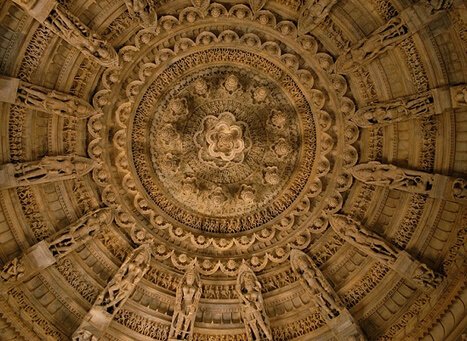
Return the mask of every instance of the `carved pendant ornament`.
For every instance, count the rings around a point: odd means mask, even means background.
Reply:
[[[15,25],[2,43],[0,73],[1,140],[8,141],[0,150],[0,289],[0,337],[19,331],[18,340],[185,340],[196,341],[389,340],[421,340],[448,311],[460,322],[458,307],[462,307],[467,186],[465,173],[466,86],[457,67],[438,60],[444,52],[461,47],[464,22],[456,0],[397,3],[393,1],[283,0],[214,1],[208,0],[125,0],[119,3],[103,1],[3,0],[0,21]],[[460,60],[462,53],[453,53],[449,60]],[[453,326],[449,339],[462,328]]]

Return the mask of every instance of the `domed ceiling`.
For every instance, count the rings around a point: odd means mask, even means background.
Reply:
[[[463,1],[451,0],[217,0],[124,0],[1,0],[0,5],[0,137],[0,294],[0,340],[191,340],[196,341],[285,340],[458,340],[466,336],[465,235],[467,227],[467,8]]]

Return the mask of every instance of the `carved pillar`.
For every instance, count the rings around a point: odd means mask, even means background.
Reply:
[[[298,25],[298,34],[305,34],[314,30],[329,14],[332,8],[337,2],[337,0],[306,0],[299,10]]]
[[[12,0],[36,20],[47,27],[82,53],[95,61],[105,67],[117,66],[119,62],[118,55],[110,43],[104,40],[96,33],[91,30],[85,25],[75,16],[54,0]]]
[[[63,156],[45,156],[40,160],[13,164],[12,163],[0,165],[0,190],[5,189],[23,186],[27,186],[51,182],[71,179],[83,176],[92,170],[96,163],[91,159],[75,155],[65,155]]]
[[[315,304],[320,310],[328,325],[333,331],[339,340],[347,340],[351,339],[360,340],[365,340],[365,336],[350,313],[342,302],[337,294],[325,278],[321,272],[308,255],[301,251],[293,249],[290,254],[290,260],[291,266],[294,272],[299,275],[306,288],[310,292]]]
[[[186,271],[185,275],[182,278],[177,288],[176,295],[176,301],[169,336],[169,340],[190,340],[193,330],[197,311],[202,291],[201,279],[196,269],[196,261],[194,261]]]
[[[60,231],[46,240],[40,242],[26,250],[23,255],[17,257],[5,264],[0,274],[0,284],[8,287],[19,282],[23,282],[32,277],[39,272],[55,263],[58,260],[90,240],[103,226],[111,223],[112,219],[112,212],[110,208],[101,208],[87,214],[74,223]]]
[[[351,170],[352,175],[358,180],[368,184],[387,187],[403,191],[428,195],[429,197],[443,199],[463,203],[467,203],[467,180],[460,178],[455,178],[447,176],[400,168],[396,166],[388,164],[382,164],[376,161],[372,161],[367,163],[356,165]]]
[[[66,117],[72,117],[80,119],[87,118],[96,113],[93,107],[84,100],[68,94],[25,82],[21,81],[16,78],[12,78],[4,76],[0,76],[0,101],[22,106],[30,109],[58,115]]]
[[[144,244],[133,251],[127,258],[114,276],[103,290],[96,300],[93,306],[84,318],[81,324],[73,335],[72,341],[97,340],[104,335],[113,318],[121,307],[131,295],[138,284],[148,270],[150,265],[151,255],[150,245]]]
[[[156,23],[157,19],[156,20],[155,5],[154,7],[155,2],[150,0],[124,0],[130,16],[140,21],[142,26],[147,27],[151,25]]]
[[[268,317],[265,312],[264,303],[261,291],[261,285],[257,279],[253,271],[249,268],[247,264],[243,263],[239,269],[237,280],[236,289],[238,295],[241,300],[241,313],[245,327],[248,341],[257,340],[266,340],[271,341],[273,340]]]
[[[415,259],[405,251],[398,250],[392,245],[377,234],[367,229],[359,222],[345,215],[336,214],[330,217],[330,223],[335,232],[352,245],[369,256],[374,258],[383,263],[404,277],[412,281],[423,288],[435,288],[442,280],[442,276],[436,273],[425,264]]]
[[[400,97],[389,101],[372,103],[357,110],[350,118],[356,124],[360,127],[367,128],[374,126],[385,126],[399,122],[438,114],[442,114],[446,110],[451,109],[451,92],[449,88],[439,88],[415,95]]]

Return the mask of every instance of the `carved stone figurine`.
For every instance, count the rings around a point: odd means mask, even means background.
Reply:
[[[356,111],[354,115],[350,118],[354,123],[361,127],[365,128],[373,126],[382,126],[416,118],[433,115],[434,114],[433,97],[429,91],[420,95],[410,96],[401,98],[391,101],[371,104]]]
[[[97,337],[93,335],[90,331],[83,329],[78,331],[73,335],[72,340],[73,341],[97,341],[98,339]]]
[[[355,71],[357,68],[370,62],[386,51],[394,47],[403,40],[408,37],[409,34],[407,25],[402,20],[399,16],[391,19],[384,25],[376,30],[367,38],[363,39],[355,45],[347,49],[347,51],[340,55],[336,61],[336,68],[338,72],[347,73]]]
[[[332,8],[337,2],[337,0],[306,0],[304,4],[300,9],[298,23],[298,32],[301,34],[305,34],[309,32],[314,30],[317,26],[319,24],[328,16]]]
[[[96,113],[96,112],[91,105],[83,100],[71,95],[56,91],[52,91],[43,87],[24,82],[21,82],[17,91],[16,104],[24,106],[28,108],[66,117],[75,117],[79,119],[84,119]]]
[[[423,0],[423,1],[428,7],[431,11],[431,13],[434,13],[438,11],[450,9],[453,3],[453,0]]]
[[[14,258],[14,259],[5,264],[2,269],[0,273],[0,276],[1,282],[15,282],[19,280],[24,276],[25,268],[23,264],[21,258]]]
[[[169,337],[170,340],[185,340],[190,339],[193,329],[197,310],[202,292],[201,281],[195,267],[195,262],[193,262],[184,275],[177,288],[176,295],[176,300]]]
[[[100,64],[106,67],[111,67],[118,66],[119,61],[117,53],[110,44],[102,39],[95,33],[94,33],[76,17],[60,5],[56,5],[44,22],[45,25],[65,40],[72,46],[78,49],[87,56],[90,57]]]
[[[452,185],[452,195],[454,199],[461,200],[467,200],[467,180],[460,178],[456,178],[458,179],[455,179]]]
[[[61,258],[79,246],[85,243],[93,237],[95,233],[103,227],[110,224],[112,219],[112,212],[110,208],[102,208],[87,214],[71,225],[51,238],[52,241],[49,244],[49,249],[55,257]]]
[[[386,164],[382,164],[376,161],[372,161],[367,163],[354,166],[351,171],[352,175],[358,180],[368,184],[380,186],[386,186],[392,189],[396,189],[423,194],[427,194],[432,190],[434,179],[434,175],[427,173],[418,171],[403,169],[393,165]]]
[[[154,10],[153,1],[143,0],[125,0],[125,3],[129,12],[131,16],[139,19],[142,25],[146,27],[154,23],[155,19],[155,14]]]
[[[263,299],[261,291],[261,286],[252,270],[244,263],[240,268],[237,280],[236,290],[238,295],[242,302],[242,317],[245,325],[247,336],[247,340],[252,341],[257,341],[266,339],[271,341],[273,340],[268,318],[265,312]]]
[[[31,185],[44,183],[61,180],[65,180],[82,176],[92,170],[95,164],[93,160],[84,157],[73,155],[66,155],[62,156],[45,156],[40,160],[27,162],[16,164],[7,164],[0,167],[0,189]]]
[[[293,249],[290,254],[290,258],[291,266],[294,272],[301,276],[301,278],[305,283],[307,288],[313,296],[316,305],[322,311],[323,317],[327,320],[331,319],[339,315],[342,310],[345,309],[338,296],[313,262],[306,254],[301,251]]]
[[[105,309],[109,314],[114,315],[125,301],[132,293],[137,285],[149,268],[151,256],[151,252],[149,246],[145,244],[136,249],[125,261],[117,272],[107,285],[103,292],[99,296],[95,302],[95,306],[99,306]]]
[[[412,275],[412,279],[418,284],[423,287],[428,288],[436,288],[437,285],[442,282],[443,278],[442,276],[436,273],[425,264],[418,261],[414,259],[414,261],[417,265],[416,269]]]
[[[351,244],[365,253],[385,263],[394,263],[397,259],[399,251],[397,250],[377,234],[363,227],[361,223],[345,215],[337,214],[330,217],[330,223],[335,232]]]

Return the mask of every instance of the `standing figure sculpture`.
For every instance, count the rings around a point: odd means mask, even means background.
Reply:
[[[63,7],[60,5],[56,5],[44,22],[45,25],[73,46],[79,49],[85,55],[92,58],[105,67],[113,67],[118,66],[118,56],[115,50],[108,42],[103,40],[100,36],[93,32],[76,17]]]
[[[300,9],[299,13],[298,24],[298,32],[301,34],[305,34],[314,30],[329,14],[332,8],[337,2],[337,0],[306,0]]]
[[[110,208],[103,208],[92,212],[84,216],[67,228],[57,234],[51,238],[52,240],[49,244],[49,249],[55,257],[61,258],[79,246],[85,243],[93,237],[95,233],[101,229],[102,227],[110,224],[113,217],[112,212]]]
[[[169,336],[169,340],[190,340],[193,329],[200,298],[202,293],[202,289],[200,277],[195,268],[196,262],[195,260],[187,270],[185,274],[182,278],[177,288],[176,295],[176,301]]]
[[[268,318],[265,312],[263,299],[261,291],[261,285],[257,279],[253,271],[244,263],[240,268],[237,280],[236,290],[238,295],[242,302],[242,317],[245,325],[248,341],[258,341],[266,339],[271,341],[273,340]]]
[[[356,124],[361,127],[366,128],[373,126],[383,126],[403,121],[432,115],[434,114],[433,95],[429,92],[420,95],[410,96],[396,99],[392,101],[377,103],[373,103],[358,110],[355,113],[350,119]]]
[[[155,13],[154,2],[150,0],[124,0],[131,17],[137,18],[141,23],[144,27],[150,26],[151,24],[155,23],[156,17]]]
[[[383,53],[394,47],[409,36],[408,27],[399,16],[391,19],[384,25],[376,30],[367,38],[365,38],[353,46],[348,48],[346,52],[339,56],[336,61],[336,69],[342,73],[348,73],[356,70],[357,68],[370,62]]]
[[[330,217],[330,223],[333,229],[344,239],[365,253],[372,256],[385,263],[394,263],[397,259],[398,255],[400,251],[397,250],[377,234],[363,227],[362,224],[351,218],[344,215],[336,214]]]
[[[17,90],[16,101],[16,105],[21,105],[34,110],[37,110],[65,117],[75,117],[79,119],[86,118],[96,113],[93,107],[88,103],[83,100],[71,95],[66,94],[58,91],[47,89],[43,87],[24,82],[21,82]]]
[[[67,180],[85,175],[92,170],[96,163],[93,160],[83,157],[75,155],[63,155],[61,156],[46,156],[39,160],[13,164],[11,163],[0,166],[0,189],[2,189],[39,184],[61,180]]]
[[[133,292],[136,286],[142,278],[149,268],[151,256],[151,252],[149,246],[145,244],[136,249],[125,261],[117,272],[107,285],[103,292],[99,296],[96,301],[95,305],[102,307],[109,314],[114,315],[121,306],[129,297]]]
[[[301,280],[305,283],[306,287],[311,294],[317,307],[322,311],[323,317],[327,320],[331,319],[339,315],[342,310],[345,309],[340,299],[314,263],[304,252],[295,249],[291,251],[290,256],[291,267],[295,273],[301,276]]]

